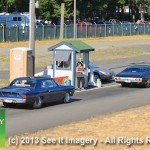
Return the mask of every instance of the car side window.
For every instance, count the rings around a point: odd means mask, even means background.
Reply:
[[[41,82],[41,88],[47,88],[56,87],[57,86],[55,82],[52,80],[45,80]]]
[[[55,81],[51,80],[53,83],[54,87],[57,87],[57,83],[56,85]]]

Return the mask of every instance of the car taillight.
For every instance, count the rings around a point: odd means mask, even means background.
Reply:
[[[23,99],[26,99],[26,95],[24,94],[21,95]]]
[[[120,80],[120,78],[119,77],[115,77],[115,80]]]
[[[141,78],[137,78],[134,80],[138,81],[141,81]]]

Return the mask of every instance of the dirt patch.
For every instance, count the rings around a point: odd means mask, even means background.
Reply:
[[[0,88],[3,87],[8,86],[10,82],[9,83],[9,79],[0,79]]]
[[[148,144],[146,143],[150,132],[149,123],[150,125],[150,114],[149,109],[150,111],[150,106],[146,106],[144,107],[136,108],[125,111],[115,113],[102,116],[89,119],[88,120],[71,123],[67,125],[60,126],[46,130],[42,130],[34,133],[28,133],[21,135],[18,136],[19,140],[22,137],[37,137],[39,138],[41,143],[38,145],[18,145],[17,150],[18,148],[22,150],[25,149],[30,149],[34,150],[38,149],[42,150],[46,149],[50,149],[57,150],[61,149],[70,150],[68,149],[75,150],[86,149],[93,150],[91,149],[106,150],[125,150],[129,149],[134,150],[146,150],[150,149],[150,143]],[[97,146],[94,146],[90,144],[89,145],[81,146],[81,142],[80,144],[68,144],[68,146],[65,142],[66,138],[87,139],[97,139],[98,141]],[[61,145],[57,143],[58,144],[52,145],[54,144],[45,144],[47,145],[42,144],[41,140],[43,137],[52,138],[56,140],[58,142],[59,137],[65,138],[64,139],[64,144]],[[105,144],[106,141],[108,143],[107,138],[112,138],[112,143],[114,138],[115,139],[115,143],[109,144]],[[16,148],[15,146],[8,146],[8,143],[6,149],[16,149]],[[118,144],[120,137],[123,137],[124,144],[122,143]]]
[[[121,47],[123,48],[115,47],[114,46],[109,48],[103,49],[99,49],[96,51],[91,53],[90,56],[90,60],[96,61],[101,60],[110,60],[123,58],[134,57],[138,57],[144,55],[150,55],[150,52],[145,50],[142,50],[137,48],[133,48]]]
[[[22,47],[28,47],[29,46],[29,42],[27,41],[23,41],[25,42],[8,42],[0,43],[0,47],[3,48],[7,48]],[[59,40],[47,40],[43,41],[35,41],[35,44],[38,45],[53,44],[55,44],[59,42]]]
[[[85,38],[79,39],[76,40],[81,40],[85,42],[90,42],[94,41],[92,42],[99,41],[113,41],[120,40],[118,41],[123,40],[145,40],[150,39],[150,36],[148,35],[144,35],[140,36],[121,36],[123,37],[118,36],[108,37],[92,38],[84,39]],[[29,42],[27,41],[23,41],[21,42],[4,42],[0,43],[0,47],[3,48],[7,48],[5,47],[10,48],[24,46],[28,47],[29,46]],[[42,40],[40,41],[35,41],[35,44],[38,45],[46,45],[55,44],[61,41],[59,40]],[[70,40],[68,39],[63,39],[66,40]]]

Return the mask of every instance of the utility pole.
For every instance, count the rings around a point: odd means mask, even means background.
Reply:
[[[75,36],[77,36],[76,33],[76,0],[74,0],[74,39],[75,41],[77,37]]]
[[[29,47],[32,51],[33,57],[33,75],[34,77],[35,69],[35,0],[30,0],[29,9],[30,13],[29,14],[30,18],[30,22],[29,29],[30,27],[29,32]]]
[[[65,4],[63,3],[61,3],[61,16],[60,29],[60,40],[62,41],[63,40],[64,32],[64,12]]]
[[[144,5],[144,0],[141,0],[141,21],[144,21],[144,10],[145,8],[144,7],[145,3]]]

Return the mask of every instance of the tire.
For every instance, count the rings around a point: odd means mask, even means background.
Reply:
[[[6,108],[13,108],[17,105],[15,104],[9,103],[3,102],[3,106]]]
[[[150,88],[150,80],[149,80],[145,83],[144,87],[146,88]]]
[[[41,96],[40,98],[39,96],[37,100],[35,100],[35,101],[32,105],[33,110],[34,109],[38,109],[42,107],[43,103]]]
[[[94,80],[96,84],[98,78],[99,80],[100,78],[98,74],[94,74]]]
[[[101,87],[101,80],[99,75],[98,74],[94,74],[94,80],[96,84],[97,87]]]
[[[69,93],[66,93],[64,98],[63,101],[65,103],[69,103],[71,98],[70,97]]]

